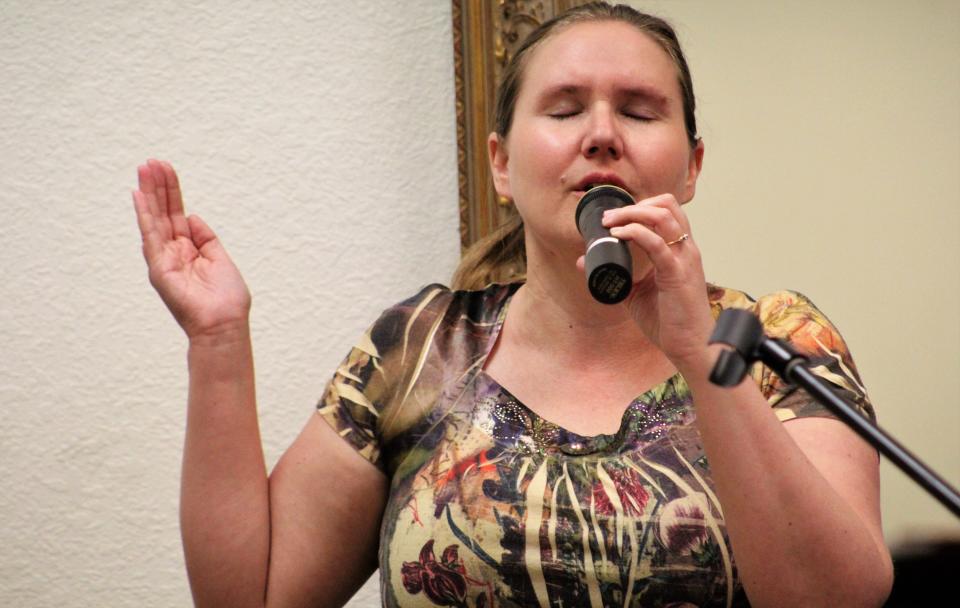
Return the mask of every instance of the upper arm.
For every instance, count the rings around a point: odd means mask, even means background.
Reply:
[[[271,547],[267,589],[267,606],[338,606],[344,604],[375,569],[381,517],[388,494],[387,477],[336,433],[320,415],[312,415],[297,438],[279,461],[270,477]]]
[[[832,487],[854,510],[869,530],[879,548],[884,554],[888,553],[883,540],[879,501],[879,456],[876,449],[840,420],[836,419],[823,404],[795,386],[781,378],[766,366],[756,366],[753,373],[764,396],[777,412],[786,430],[807,458]],[[807,297],[795,292],[783,291],[761,298],[755,305],[756,312],[763,320],[765,332],[772,337],[784,340],[797,352],[807,358],[810,370],[830,385],[835,392],[868,419],[875,420],[874,409],[868,398],[848,347],[838,330]]]
[[[809,417],[789,420],[784,423],[784,428],[811,463],[842,498],[850,505],[870,532],[879,550],[889,558],[882,534],[880,507],[879,455],[873,447],[842,422],[836,419],[823,417]]]

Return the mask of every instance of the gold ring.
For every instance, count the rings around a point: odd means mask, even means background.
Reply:
[[[670,246],[684,241],[690,238],[688,233],[683,233],[681,236],[674,240],[667,242],[666,245]]]

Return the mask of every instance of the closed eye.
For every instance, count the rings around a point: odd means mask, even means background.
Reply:
[[[623,111],[623,115],[631,119],[643,122],[648,122],[654,120],[654,116],[648,113],[643,112]]]
[[[572,110],[568,111],[551,112],[549,116],[555,119],[562,120],[570,118],[576,116],[581,112],[578,110]]]

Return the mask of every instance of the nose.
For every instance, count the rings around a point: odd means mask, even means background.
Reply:
[[[582,154],[588,158],[608,157],[619,160],[623,153],[623,144],[616,118],[612,109],[605,107],[597,107],[591,113],[590,119],[587,124],[587,131],[584,136],[582,144]]]

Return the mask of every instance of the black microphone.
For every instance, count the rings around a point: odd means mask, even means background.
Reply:
[[[611,236],[609,230],[602,225],[602,218],[605,210],[636,204],[628,192],[618,187],[610,185],[601,185],[589,189],[580,200],[577,207],[575,218],[578,229],[586,244],[585,267],[588,288],[593,297],[598,301],[605,304],[615,304],[625,299],[629,294],[632,287],[632,259],[627,243]]]

